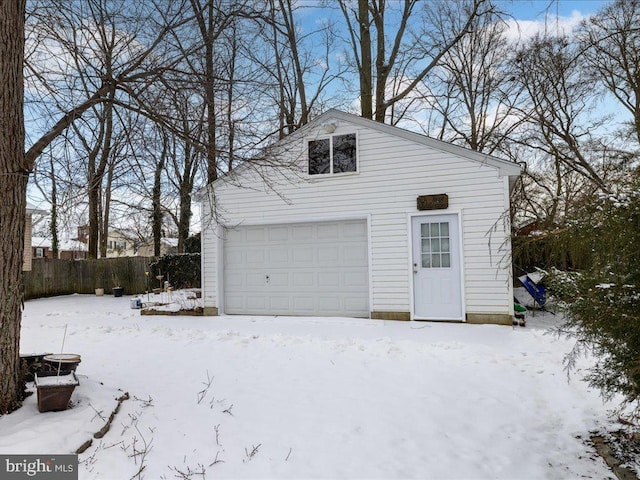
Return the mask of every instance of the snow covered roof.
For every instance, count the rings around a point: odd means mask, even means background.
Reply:
[[[87,251],[88,248],[86,244],[77,240],[71,239],[59,239],[59,243],[58,248],[61,251]],[[52,242],[50,238],[34,236],[32,238],[32,247],[52,248]]]

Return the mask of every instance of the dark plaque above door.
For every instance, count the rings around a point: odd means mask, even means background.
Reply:
[[[419,211],[430,210],[439,210],[448,208],[448,194],[437,194],[435,195],[425,195],[417,197],[417,208]]]

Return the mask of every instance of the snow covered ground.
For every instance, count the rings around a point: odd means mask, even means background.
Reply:
[[[382,321],[338,318],[142,316],[130,306],[131,297],[75,295],[28,301],[25,305],[21,344],[22,353],[59,352],[66,324],[65,351],[83,356],[77,371],[80,382],[73,395],[74,408],[61,412],[38,413],[36,395],[28,397],[22,409],[0,419],[0,453],[41,454],[72,453],[102,427],[124,391],[129,392],[108,433],[80,456],[80,479],[128,479],[140,472],[145,479],[204,478],[457,478],[527,479],[614,478],[611,472],[586,442],[590,431],[611,428],[608,413],[613,406],[607,405],[574,374],[568,382],[561,360],[572,344],[544,333],[555,318],[537,313],[525,327]]]

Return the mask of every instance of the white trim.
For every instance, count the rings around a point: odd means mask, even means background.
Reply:
[[[369,319],[371,319],[371,314],[373,310],[373,278],[373,271],[372,267],[373,265],[372,242],[371,215],[372,214],[367,214],[366,223],[367,221],[367,239],[368,261],[368,276],[369,298]]]
[[[218,311],[218,315],[222,315],[225,311],[224,298],[224,253],[223,249],[224,245],[224,229],[220,224],[216,224],[214,232],[216,245],[216,259],[215,259],[217,267],[216,276],[217,305]]]
[[[332,178],[340,176],[350,176],[360,174],[359,154],[360,150],[359,141],[359,135],[357,131],[351,130],[350,131],[325,133],[315,136],[304,137],[304,144],[305,148],[304,152],[306,159],[306,165],[305,174],[308,179],[317,179]],[[348,135],[355,135],[356,153],[356,170],[351,172],[341,172],[337,173],[333,172],[333,155],[334,137]],[[329,139],[329,173],[319,174],[309,174],[309,142],[324,140]]]
[[[206,273],[205,264],[206,257],[205,240],[205,233],[206,228],[205,223],[205,209],[200,207],[200,223],[201,227],[200,240],[200,260],[201,293],[202,303],[206,308],[206,301],[207,303],[206,295],[206,291],[205,271]]]
[[[465,285],[464,264],[463,233],[462,210],[435,210],[433,211],[423,211],[408,213],[407,218],[408,244],[409,287],[410,309],[410,316],[411,320],[450,321],[466,322],[466,301],[464,283]],[[433,216],[441,216],[444,215],[455,215],[458,220],[458,244],[460,268],[460,283],[461,318],[441,318],[435,319],[427,317],[420,317],[415,315],[414,283],[413,262],[413,234],[412,221],[414,217]]]
[[[283,225],[292,224],[308,223],[329,222],[339,221],[360,220],[368,220],[372,214],[362,212],[362,213],[339,215],[315,216],[317,217],[290,216],[278,217],[266,220],[260,219],[244,222],[244,221],[231,226],[224,224],[217,224],[224,229],[232,229],[237,227],[252,226],[265,226],[283,224]]]
[[[457,214],[458,214],[459,229],[459,246],[461,282],[461,300],[462,302],[461,307],[462,323],[466,322],[466,304],[465,281],[465,268],[464,245],[464,237],[463,220],[464,210],[460,210]],[[507,180],[508,182],[508,177],[505,177]]]
[[[504,192],[504,199],[505,211],[508,212],[508,224],[505,232],[506,240],[508,243],[508,248],[509,256],[508,263],[509,267],[507,273],[508,280],[509,298],[514,299],[513,272],[513,250],[511,240],[511,227],[512,229],[510,213],[510,179],[505,177],[504,181],[505,185]],[[512,301],[508,303],[510,315],[513,317],[515,315],[514,302]]]

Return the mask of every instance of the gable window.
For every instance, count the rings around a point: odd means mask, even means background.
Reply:
[[[357,172],[356,141],[356,133],[342,135],[334,135],[330,137],[316,140],[310,140],[308,143],[308,171],[309,175],[333,174],[353,172]]]

